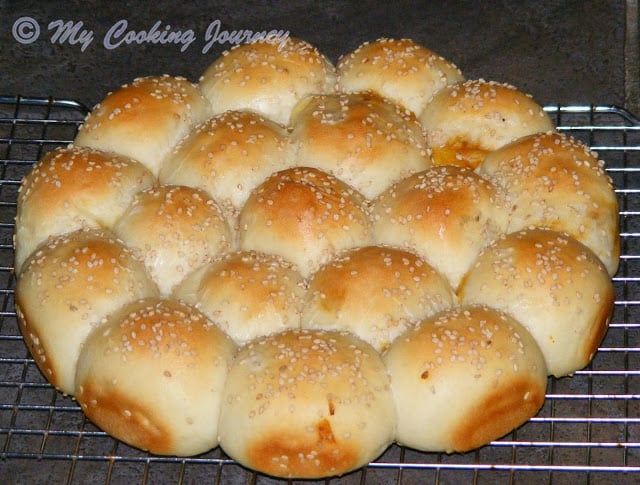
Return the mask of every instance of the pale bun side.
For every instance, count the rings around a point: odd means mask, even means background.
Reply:
[[[341,56],[337,63],[338,89],[349,92],[372,90],[399,103],[417,115],[421,113],[434,94],[448,84],[464,81],[463,73],[452,63],[426,47],[408,38],[395,39],[389,38],[380,38],[375,41],[363,43],[353,51]]]
[[[591,250],[568,235],[545,229],[530,229],[506,235],[484,250],[461,284],[458,295],[461,303],[482,303],[507,312],[523,324],[537,341],[545,357],[549,373],[557,377],[569,375],[584,367],[592,360],[607,330],[614,304],[614,287],[605,266]]]
[[[239,215],[239,249],[276,254],[294,263],[305,278],[339,252],[353,247],[366,245],[372,242],[372,231],[365,198],[359,192],[330,174],[311,167],[296,167],[275,173],[253,191]]]
[[[544,358],[537,343],[521,324],[506,314],[485,306],[463,306],[447,310],[428,318],[394,342],[383,358],[391,377],[398,418],[396,441],[402,445],[429,452],[465,452],[482,446],[505,435],[531,418],[540,410],[545,398],[547,375]]]
[[[393,185],[372,202],[372,216],[376,243],[402,247],[418,254],[448,279],[451,286],[455,289],[482,249],[503,234],[507,223],[502,194],[492,182],[478,175],[468,168],[451,165],[433,167],[413,175]]]
[[[536,133],[555,130],[553,122],[540,105],[533,100],[531,96],[508,84],[480,79],[475,79],[446,86],[437,93],[419,116],[420,120],[427,132],[428,145],[432,148],[434,163],[442,165],[451,164],[476,168],[487,154],[521,137]]]
[[[90,332],[102,323],[103,318],[123,305],[140,298],[155,296],[159,293],[147,272],[143,262],[135,257],[131,251],[107,232],[95,230],[81,230],[51,238],[37,249],[25,264],[24,270],[17,281],[15,295],[17,316],[24,339],[42,373],[54,386],[66,394],[73,394],[76,365],[80,349]]]
[[[300,316],[306,290],[305,281],[291,263],[276,255],[259,253],[252,250],[227,253],[187,276],[174,292],[173,296],[193,305],[212,320],[238,344],[243,344],[255,338],[288,329],[300,327]]]
[[[309,286],[302,316],[302,328],[308,328],[350,331],[369,343],[378,351],[383,351],[400,335],[419,321],[439,311],[452,307],[456,300],[455,294],[446,279],[420,257],[413,253],[403,249],[385,246],[364,246],[343,252],[324,265],[310,277]]]
[[[246,110],[253,111],[284,125],[288,124],[292,109],[299,100],[309,94],[334,92],[335,86],[335,68],[329,60],[313,46],[303,40],[289,37],[281,43],[267,42],[257,42],[237,45],[225,52],[206,69],[199,81],[200,88],[211,104],[215,115],[230,110]]]
[[[169,295],[177,285],[191,272],[233,247],[233,234],[217,203],[203,191],[185,186],[163,185],[138,193],[129,207],[115,225],[114,232],[145,261],[151,275],[163,295]]]
[[[291,119],[291,139],[296,151],[295,160],[298,165],[315,167],[332,174],[355,188],[368,198],[375,197],[392,183],[413,173],[430,167],[432,163],[427,147],[424,131],[414,114],[373,92],[325,94],[306,97],[295,106]]]
[[[204,190],[216,200],[230,220],[234,220],[252,190],[274,172],[293,166],[292,152],[288,134],[284,127],[255,113],[238,111],[229,111],[212,118],[196,127],[192,132],[182,139],[164,161],[160,170],[159,177],[160,184],[184,185]]]
[[[104,431],[130,445],[161,455],[190,456],[206,452],[218,445],[218,420],[224,383],[236,349],[232,341],[206,317],[188,305],[170,300],[151,298],[134,302],[109,315],[105,323],[91,334],[84,344],[79,358],[75,383],[77,400],[87,417]]]
[[[546,228],[568,233],[594,251],[604,263],[610,275],[615,274],[618,269],[620,249],[619,204],[612,182],[605,170],[604,162],[584,145],[568,135],[551,132],[521,138],[489,154],[478,168],[479,173],[489,177],[506,191],[510,210],[508,232],[514,232],[533,226]]]
[[[164,157],[182,137],[188,133],[193,126],[211,117],[211,109],[209,103],[202,95],[197,86],[183,77],[164,75],[138,78],[107,95],[87,116],[76,137],[74,143],[80,146],[87,146],[128,156],[141,162],[156,176]]]
[[[289,330],[252,341],[240,349],[229,372],[225,385],[219,424],[220,444],[223,450],[242,465],[272,476],[291,478],[318,478],[341,475],[365,465],[379,456],[391,443],[395,434],[395,411],[387,373],[379,354],[368,344],[349,333],[315,330]]]
[[[15,270],[18,275],[25,260],[35,248],[48,238],[84,228],[109,229],[127,208],[137,192],[152,187],[155,183],[153,175],[142,164],[126,157],[87,148],[69,146],[51,151],[41,158],[22,181],[18,194],[14,244],[15,254]]]

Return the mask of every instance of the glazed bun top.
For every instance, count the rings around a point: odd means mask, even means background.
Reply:
[[[138,192],[152,187],[155,182],[152,173],[141,164],[130,158],[96,150],[72,145],[49,152],[41,158],[23,180],[18,195],[15,228],[15,271],[19,273],[25,260],[37,246],[43,243],[47,238],[85,228],[110,228],[124,212]]]
[[[419,117],[427,133],[428,142],[433,151],[433,157],[436,164],[452,164],[476,168],[488,153],[501,147],[520,137],[536,133],[555,130],[553,123],[542,107],[535,102],[532,97],[507,84],[477,79],[446,86],[436,94]]]
[[[375,197],[392,183],[413,173],[430,167],[432,163],[426,145],[426,138],[422,127],[415,115],[391,101],[370,92],[346,93],[309,96],[297,104],[291,118],[292,132],[291,136],[296,152],[295,160],[298,165],[315,167],[330,173],[351,185],[368,198]]]
[[[294,105],[306,95],[316,93],[327,93],[335,90],[335,68],[329,60],[314,47],[301,39],[288,38],[278,43],[268,41],[248,44],[240,44],[225,52],[207,68],[200,80],[200,88],[211,104],[215,115],[230,110],[248,110],[256,112],[281,124],[287,124]]]
[[[138,78],[111,93],[91,111],[80,128],[74,142],[78,146],[87,146],[128,156],[144,164],[156,176],[164,157],[177,142],[191,130],[193,126],[208,119],[211,114],[209,102],[203,97],[196,85],[181,76],[162,75]]]
[[[604,168],[604,162],[593,152],[576,140],[564,134],[548,132],[521,138],[489,154],[478,168],[479,172],[489,177],[506,191],[510,213],[508,232],[515,232],[531,226],[542,227],[568,233],[594,251],[606,266],[610,275],[615,274],[619,261],[620,247],[618,201],[611,181]]]
[[[372,90],[397,102],[417,115],[421,113],[434,94],[446,85],[464,81],[464,77],[461,72],[455,65],[429,49],[410,39],[398,39],[382,38],[372,42],[365,42],[353,51],[342,56],[337,63],[338,81],[339,89],[346,92]]]

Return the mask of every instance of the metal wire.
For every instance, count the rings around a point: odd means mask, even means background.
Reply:
[[[605,160],[619,197],[622,246],[620,269],[614,279],[616,302],[610,328],[593,362],[570,378],[550,379],[545,404],[538,415],[510,434],[474,452],[450,455],[418,452],[393,445],[376,462],[350,475],[321,482],[330,484],[375,483],[415,484],[438,483],[627,483],[640,478],[640,120],[616,106],[550,106],[545,108],[560,130],[587,144]],[[0,475],[9,482],[100,483],[281,483],[242,468],[217,449],[197,457],[183,458],[156,456],[136,450],[108,436],[89,422],[73,399],[62,395],[49,385],[38,370],[20,335],[13,304],[14,288],[12,239],[17,195],[21,179],[44,153],[71,141],[88,110],[74,101],[45,98],[0,97]]]

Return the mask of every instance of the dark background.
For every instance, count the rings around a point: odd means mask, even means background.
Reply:
[[[0,94],[65,98],[73,99],[90,107],[102,99],[107,92],[138,76],[165,73],[184,76],[195,81],[221,52],[233,45],[216,43],[204,54],[206,28],[218,19],[223,30],[284,30],[315,45],[334,62],[343,54],[355,49],[360,43],[380,37],[410,37],[455,63],[468,78],[482,78],[511,83],[531,95],[541,104],[587,104],[623,106],[630,101],[625,98],[625,20],[629,1],[615,0],[519,1],[391,2],[356,2],[349,4],[336,1],[260,2],[248,0],[241,2],[182,2],[157,0],[153,2],[116,2],[80,1],[56,2],[29,1],[15,2],[2,0],[0,6]],[[129,31],[150,30],[157,21],[161,22],[160,30],[181,31],[192,30],[196,40],[182,52],[181,45],[137,43],[107,49],[102,42],[109,31],[121,18],[127,21]],[[49,29],[49,24],[56,21],[68,22],[93,32],[93,41],[84,49],[70,38],[54,40],[55,29]],[[40,38],[29,44],[18,43],[13,32],[16,20],[24,16],[34,19],[40,27]]]

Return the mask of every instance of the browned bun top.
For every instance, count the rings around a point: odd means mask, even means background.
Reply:
[[[203,97],[196,85],[182,77],[164,75],[138,78],[111,93],[92,110],[79,130],[74,143],[81,146],[87,146],[128,156],[139,161],[157,175],[163,158],[184,135],[195,125],[206,120],[212,114],[209,102]]]
[[[126,157],[74,145],[50,151],[40,159],[23,180],[18,194],[15,228],[15,268],[18,275],[25,260],[35,248],[48,238],[83,228],[110,228],[125,210],[137,192],[154,185],[154,177],[142,164]]]
[[[431,159],[426,147],[426,140],[422,126],[414,115],[395,103],[369,91],[365,92],[316,95],[305,98],[297,104],[291,118],[292,138],[296,151],[296,161],[298,165],[315,167],[330,173],[351,185],[368,198],[373,198],[395,181],[431,166]]]
[[[393,439],[395,431],[395,412],[387,374],[379,354],[368,344],[349,333],[315,330],[288,330],[269,336],[256,339],[240,349],[229,372],[223,395],[219,430],[221,446],[226,453],[243,465],[263,473],[280,477],[316,478],[340,475],[365,465],[380,455]]]
[[[393,185],[374,200],[372,210],[374,238],[377,243],[399,246],[417,253],[446,277],[454,289],[482,249],[504,233],[507,221],[501,193],[493,183],[475,173],[470,168],[449,165],[435,167],[415,174]]]
[[[506,434],[532,417],[540,410],[545,398],[547,375],[544,358],[537,343],[521,324],[507,314],[486,306],[462,306],[441,312],[425,320],[394,342],[383,358],[391,377],[398,418],[396,439],[400,444],[425,451],[464,452],[481,446]]]
[[[26,262],[15,291],[16,311],[22,332],[36,362],[48,380],[64,393],[73,394],[76,365],[81,346],[91,331],[102,323],[102,319],[125,304],[143,297],[156,296],[158,291],[147,272],[143,262],[135,257],[132,252],[107,232],[95,230],[81,230],[51,238],[36,250]]]
[[[543,227],[567,233],[592,249],[604,263],[610,275],[615,274],[619,261],[620,247],[618,201],[611,181],[597,155],[580,142],[564,134],[548,132],[529,136],[515,141],[490,154],[478,168],[479,172],[490,177],[507,192],[510,209],[508,232],[514,232],[532,226]]]
[[[534,337],[544,353],[549,373],[557,377],[571,374],[587,365],[594,355],[606,332],[614,303],[614,288],[605,266],[591,250],[570,236],[554,231],[542,229],[530,229],[506,235],[484,250],[460,285],[459,298],[461,303],[482,303],[507,312],[523,324]]]
[[[210,101],[215,115],[230,110],[247,110],[254,111],[281,124],[287,124],[294,105],[307,94],[332,92],[335,87],[335,68],[327,58],[314,47],[305,41],[294,38],[288,38],[282,42],[256,42],[237,45],[225,52],[208,67],[202,76],[199,84],[203,93]]]
[[[464,81],[464,77],[461,72],[455,65],[429,49],[410,39],[404,38],[399,39],[381,38],[372,42],[365,42],[353,51],[342,56],[337,63],[338,89],[347,92],[372,90],[399,103],[417,115],[421,113],[433,95],[448,84]]]
[[[186,275],[233,246],[232,232],[217,203],[203,191],[183,186],[163,185],[138,193],[128,209],[115,225],[114,232],[141,256],[163,295],[169,295],[173,289]]]
[[[305,277],[342,250],[369,244],[372,240],[371,224],[366,207],[366,200],[358,191],[331,175],[314,168],[296,167],[275,173],[253,191],[241,212],[239,219],[239,244],[241,249],[276,254],[294,263]]]
[[[218,420],[224,383],[235,352],[235,344],[209,320],[192,307],[172,300],[150,298],[133,302],[110,314],[104,324],[93,332],[86,341],[79,357],[75,382],[76,398],[89,419],[106,432],[131,445],[157,454],[187,456],[206,452],[217,445]]]
[[[428,264],[414,253],[397,248],[382,246],[365,246],[345,251],[322,267],[311,276],[302,318],[302,328],[308,328],[350,331],[369,343],[379,351],[383,351],[397,337],[417,322],[441,310],[451,307],[455,302],[455,295],[447,280]]]
[[[229,218],[236,217],[252,190],[274,172],[293,166],[292,154],[288,134],[284,127],[255,113],[239,111],[227,111],[198,126],[178,144],[172,153],[167,156],[160,171],[159,180],[161,184],[185,185],[204,190],[219,203]]]
[[[291,263],[278,256],[250,251],[228,253],[189,275],[175,291],[173,296],[193,305],[205,314],[239,344],[246,343],[254,338],[287,329],[300,327],[300,315],[306,289],[304,280]]]
[[[447,86],[436,93],[419,117],[427,133],[428,144],[433,149],[433,159],[436,164],[452,164],[476,168],[487,154],[523,136],[555,129],[553,123],[542,107],[535,102],[530,95],[524,93],[513,86],[507,84],[477,79]]]

